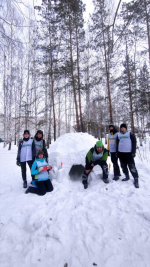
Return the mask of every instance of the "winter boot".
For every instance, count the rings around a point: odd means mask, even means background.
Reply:
[[[87,189],[88,187],[88,183],[84,183],[84,189]]]
[[[119,178],[119,176],[114,176],[113,180],[117,181]]]
[[[105,183],[109,183],[109,181],[106,177],[105,180],[103,177],[103,182]]]
[[[25,194],[28,194],[30,192],[30,188],[29,186],[25,192]]]
[[[127,176],[123,179],[121,180],[124,181],[128,181],[130,179],[129,175],[125,175]]]
[[[27,182],[26,179],[23,183],[23,188],[27,188]]]
[[[139,188],[139,185],[138,178],[134,178],[134,184],[135,188]]]
[[[88,175],[86,175],[85,172],[82,176],[82,182],[84,186],[84,189],[87,189],[88,187]]]

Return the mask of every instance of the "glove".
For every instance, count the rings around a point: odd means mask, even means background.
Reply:
[[[50,165],[49,164],[47,171],[48,171],[48,175],[51,169],[52,171],[52,166]]]
[[[38,169],[38,173],[39,172],[43,171],[43,167],[41,167]]]
[[[48,164],[48,158],[45,158],[45,160]]]
[[[16,165],[19,166],[21,166],[19,161],[16,161]]]
[[[48,167],[47,165],[47,170],[51,170],[52,168],[52,166],[50,164]]]
[[[132,153],[132,154],[133,159],[136,155],[135,153]]]

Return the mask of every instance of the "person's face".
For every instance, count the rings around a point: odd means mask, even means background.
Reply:
[[[29,134],[27,133],[25,133],[24,136],[25,138],[29,138]]]
[[[38,158],[42,159],[43,158],[43,154],[39,154],[38,157]]]
[[[110,130],[114,130],[112,129],[115,127],[111,126],[109,128]]]
[[[97,151],[100,153],[101,151],[102,153],[103,147],[97,147]]]
[[[125,126],[124,128],[123,126],[121,129],[122,132],[125,132],[126,130]]]
[[[42,138],[42,134],[40,133],[38,133],[37,136],[39,139]]]

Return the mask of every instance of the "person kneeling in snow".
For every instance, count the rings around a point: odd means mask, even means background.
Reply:
[[[105,183],[109,183],[108,178],[108,166],[106,162],[107,161],[108,153],[107,149],[105,149],[103,144],[102,141],[97,141],[95,147],[91,148],[87,154],[86,157],[86,164],[84,173],[82,177],[82,182],[84,186],[85,190],[88,186],[88,176],[91,171],[95,165],[99,165],[102,168],[103,172],[103,180]]]
[[[34,175],[35,175],[35,187],[31,186],[29,186],[25,193],[34,193],[42,196],[49,192],[53,191],[53,187],[48,175],[48,170],[51,170],[52,168],[46,161],[44,157],[44,152],[41,150],[39,150],[37,154],[37,157],[34,162],[31,169],[31,174]]]

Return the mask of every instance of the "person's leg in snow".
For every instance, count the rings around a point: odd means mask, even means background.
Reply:
[[[21,169],[23,182],[23,188],[27,188],[27,184],[26,175],[26,162],[20,162]]]
[[[87,189],[88,187],[88,176],[93,168],[92,168],[89,173],[88,172],[87,174],[85,169],[83,176],[82,174],[82,182],[84,186],[84,189]]]
[[[106,162],[105,161],[101,161],[98,165],[102,168],[103,172],[103,179],[104,183],[109,183],[108,176],[108,166]]]
[[[53,186],[50,180],[51,179],[49,179],[45,181],[46,191],[47,192],[49,192],[53,191]]]
[[[129,172],[127,166],[127,160],[126,153],[122,153],[120,152],[119,151],[118,156],[120,160],[122,170],[126,177],[123,179],[121,180],[124,181],[128,181],[130,179],[129,174]]]
[[[44,181],[37,181],[36,183],[37,187],[38,188],[29,186],[25,193],[27,194],[28,193],[32,193],[42,196],[46,194],[48,192],[54,191],[53,190],[53,186],[49,178],[48,180]]]
[[[90,166],[90,169],[88,170],[85,169],[85,170],[82,176],[82,182],[84,186],[84,189],[87,189],[88,187],[88,177],[93,168],[93,166]]]
[[[119,153],[119,157],[120,159],[121,165],[123,172],[126,176],[126,178],[122,179],[122,181],[126,181],[130,179],[128,169],[128,167],[134,179],[134,184],[136,188],[139,188],[138,174],[135,164],[134,159],[132,155],[132,153]]]
[[[104,161],[102,161],[98,163],[94,166],[98,165],[102,168],[103,172],[103,179],[104,183],[109,183],[108,176],[108,166],[106,162]],[[85,169],[83,176],[82,174],[82,182],[84,186],[84,189],[87,189],[88,187],[88,177],[90,173],[93,168],[91,165],[91,168],[89,172],[87,173]]]
[[[111,161],[113,164],[114,172],[114,176],[113,180],[117,181],[119,179],[120,173],[120,169],[118,163],[118,157],[116,156],[116,152],[112,153],[111,154]]]
[[[131,153],[128,153],[127,157],[126,161],[127,159],[127,164],[130,171],[134,179],[134,184],[136,188],[139,188],[138,173],[136,168],[134,159]]]

